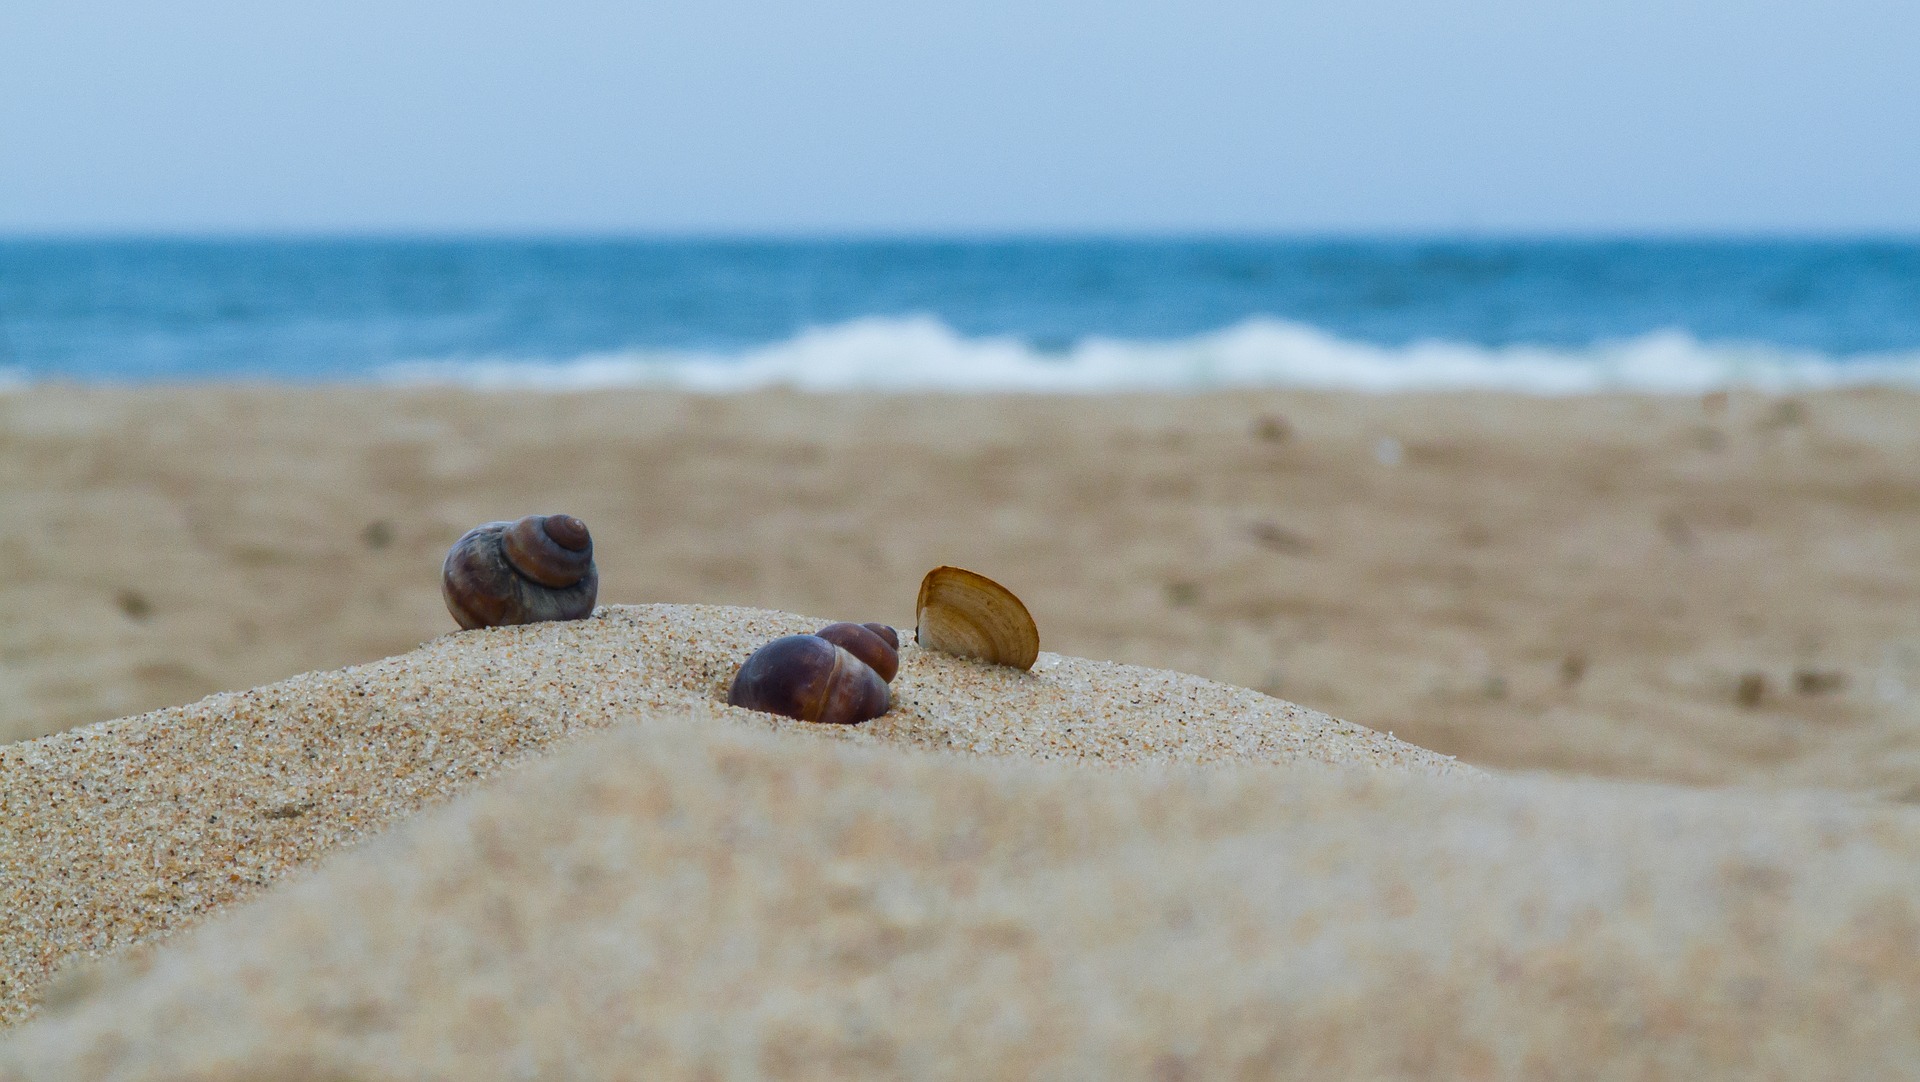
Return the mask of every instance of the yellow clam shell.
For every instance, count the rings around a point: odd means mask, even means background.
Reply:
[[[974,572],[951,566],[940,566],[929,572],[921,584],[916,605],[916,636],[919,646],[999,665],[1029,670],[1039,656],[1038,628],[1026,607],[1013,593],[996,582]]]

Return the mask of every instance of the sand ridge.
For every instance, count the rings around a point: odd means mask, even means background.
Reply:
[[[661,605],[604,608],[585,621],[449,634],[405,655],[344,670],[308,674],[260,688],[0,748],[0,882],[7,920],[0,932],[0,1019],[17,1020],[34,1003],[52,970],[78,956],[108,953],[153,940],[256,893],[299,867],[582,733],[631,719],[690,714],[758,727],[798,728],[848,743],[1115,765],[1320,762],[1477,777],[1479,772],[1439,755],[1267,696],[1179,674],[1045,655],[1032,674],[995,669],[904,645],[893,711],[863,727],[805,726],[723,705],[725,689],[743,657],[777,635],[814,630],[826,620],[761,610]]]

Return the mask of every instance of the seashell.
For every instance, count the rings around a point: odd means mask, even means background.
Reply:
[[[741,666],[727,697],[731,705],[786,716],[800,721],[845,724],[861,723],[884,714],[891,704],[888,686],[876,671],[847,650],[817,635],[791,635],[777,638],[756,650]]]
[[[1029,670],[1038,657],[1039,637],[1035,623],[1023,603],[1008,589],[978,573],[943,565],[930,571],[922,582],[916,605],[917,639],[920,646],[986,662]]]
[[[820,629],[813,634],[845,649],[873,669],[885,682],[890,683],[898,670],[899,661],[897,633],[889,626],[877,623],[859,624],[847,622],[836,622]]]
[[[463,629],[582,618],[593,612],[599,579],[592,557],[592,540],[584,523],[569,515],[531,516],[512,522],[488,522],[467,532],[451,547],[443,567],[443,596],[451,614]]]

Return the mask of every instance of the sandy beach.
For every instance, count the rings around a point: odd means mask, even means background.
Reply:
[[[0,1082],[1920,1082],[1920,184],[1920,3],[1492,5],[657,4],[466,5],[36,4],[0,15]]]
[[[1911,1072],[1920,976],[1920,522],[1920,396],[1888,392],[1660,399],[1270,394],[1175,397],[942,398],[51,388],[0,395],[4,645],[0,972],[0,1079],[624,1077],[992,1077],[1884,1077]],[[907,647],[890,714],[861,727],[805,726],[724,706],[730,675],[756,644],[836,618],[910,625],[919,575],[939,562],[986,569],[1026,599],[1048,652],[1028,675]],[[465,526],[538,509],[579,514],[595,533],[604,609],[587,621],[455,634],[437,591],[440,556]]]
[[[1485,766],[1703,784],[1823,786],[1901,799],[1920,793],[1920,396],[1880,391],[1730,399],[1258,393],[1183,397],[864,397],[490,394],[196,388],[135,391],[46,389],[0,395],[0,737],[22,738],[396,654],[452,628],[436,587],[440,557],[468,525],[539,510],[581,515],[598,538],[603,602],[728,604],[909,623],[917,578],[939,562],[987,569],[1027,599],[1053,652],[1184,671],[1285,698]]]

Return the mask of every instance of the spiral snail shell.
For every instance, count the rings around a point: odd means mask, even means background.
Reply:
[[[599,577],[592,558],[592,540],[584,522],[569,515],[531,515],[512,522],[490,522],[469,530],[451,547],[443,566],[443,595],[450,612],[463,629],[582,618],[593,612]]]
[[[811,635],[790,635],[775,639],[755,651],[741,667],[729,691],[729,704],[809,722],[855,724],[881,716],[891,707],[888,684],[898,665],[897,636],[887,625],[835,623]],[[869,656],[879,662],[879,668],[865,659]]]

